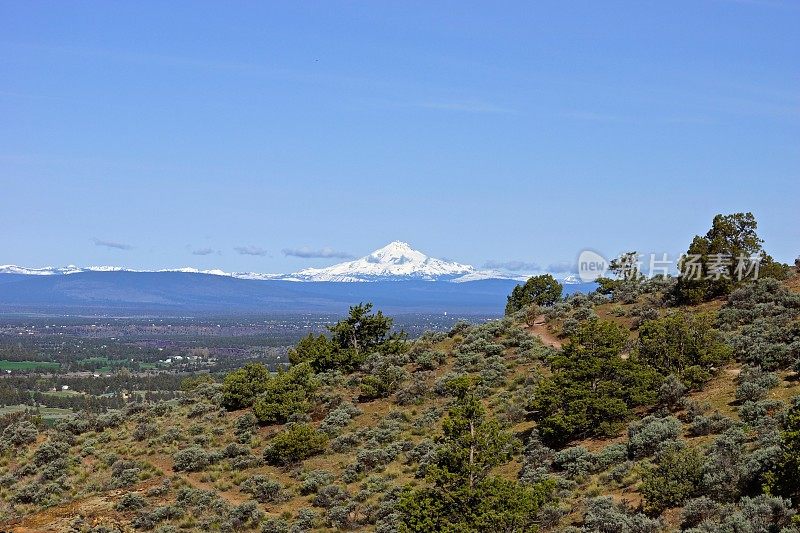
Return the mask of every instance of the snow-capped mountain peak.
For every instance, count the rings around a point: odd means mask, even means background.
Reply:
[[[286,275],[251,272],[227,272],[217,269],[204,270],[191,267],[150,270],[140,270],[114,266],[99,266],[79,267],[72,265],[64,267],[27,268],[14,265],[0,265],[0,274],[34,275],[45,276],[77,274],[89,272],[109,273],[114,272],[128,272],[132,273],[155,272],[196,273],[252,280],[314,281],[333,282],[358,282],[415,280],[434,281],[466,282],[490,279],[511,279],[523,281],[527,278],[519,274],[493,270],[479,270],[470,265],[431,257],[420,251],[413,249],[408,243],[401,241],[393,241],[363,257],[322,268],[307,268],[293,274]]]
[[[387,245],[373,252],[366,257],[369,262],[377,264],[382,263],[388,263],[400,265],[411,262],[416,262],[420,263],[429,258],[421,252],[412,249],[408,243],[401,241],[393,241]]]
[[[461,276],[473,274],[477,271],[472,266],[430,257],[423,253],[412,248],[407,242],[393,241],[387,245],[363,257],[324,268],[308,268],[295,273],[293,277],[310,281],[365,281],[414,279],[425,280],[454,280]]]

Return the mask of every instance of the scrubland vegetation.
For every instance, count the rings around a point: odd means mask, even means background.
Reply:
[[[521,532],[525,531],[646,532],[671,531],[756,533],[800,531],[800,293],[800,272],[771,260],[762,249],[751,215],[716,217],[708,236],[694,238],[690,251],[761,254],[766,264],[759,279],[693,285],[672,277],[647,278],[627,271],[599,281],[599,292],[562,299],[559,285],[550,277],[533,278],[510,294],[505,318],[478,325],[459,323],[448,332],[427,333],[412,341],[392,327],[392,320],[367,304],[357,305],[326,334],[305,336],[289,354],[292,366],[275,374],[259,363],[249,363],[220,377],[204,373],[185,380],[179,398],[128,403],[123,409],[63,419],[50,428],[30,413],[7,414],[0,424],[0,517],[4,529],[27,531],[236,531]],[[538,327],[562,342],[561,349],[543,343]]]

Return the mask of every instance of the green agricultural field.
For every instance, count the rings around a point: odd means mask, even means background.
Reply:
[[[82,359],[77,362],[80,365],[87,368],[97,368],[107,366],[109,362],[108,358],[104,357],[92,357],[90,358]]]
[[[32,361],[16,361],[0,360],[0,371],[10,370],[13,371],[21,371],[39,369],[45,369],[56,370],[60,367],[60,363],[54,362]]]
[[[42,393],[44,396],[59,397],[67,397],[79,395],[78,396],[82,395],[82,393],[77,391],[69,390],[61,390],[59,391],[50,391]]]
[[[127,360],[109,359],[106,357],[92,357],[77,361],[82,369],[93,372],[104,374],[112,373],[117,369],[128,364]],[[159,368],[155,363],[148,363],[141,362],[137,364],[140,370]]]
[[[40,407],[38,411],[44,420],[54,420],[67,417],[73,414],[72,410],[67,409],[44,407]],[[24,411],[31,408],[30,406],[22,405],[12,405],[8,406],[0,406],[0,416],[13,413]]]

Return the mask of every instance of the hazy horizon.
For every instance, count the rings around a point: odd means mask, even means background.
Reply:
[[[8,2],[0,5],[0,110],[1,114],[0,263],[25,266],[116,265],[134,269],[193,268],[282,273],[329,265],[366,254],[396,239],[432,256],[484,268],[494,266],[525,273],[574,262],[581,249],[593,249],[610,256],[626,250],[676,254],[686,250],[691,234],[705,234],[715,213],[753,211],[769,254],[791,263],[800,251],[800,176],[799,4],[779,1],[710,0],[661,3],[509,3],[501,10],[481,4],[219,4],[208,2]]]

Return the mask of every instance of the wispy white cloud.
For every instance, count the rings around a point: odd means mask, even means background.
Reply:
[[[234,247],[234,251],[241,255],[258,256],[266,256],[270,253],[266,250],[258,246],[250,245],[245,246],[238,246]]]
[[[526,271],[527,272],[540,270],[540,265],[536,263],[515,260],[505,261],[488,260],[484,263],[483,268],[494,269],[501,269],[516,272]]]
[[[560,262],[552,263],[547,266],[547,271],[553,273],[577,273],[577,266],[575,262],[569,261],[562,261]]]
[[[129,250],[133,249],[133,246],[125,243],[94,238],[93,241],[95,246],[105,247],[108,248],[122,250]]]
[[[311,249],[308,247],[302,247],[298,248],[283,249],[282,253],[286,256],[305,258],[333,258],[350,259],[354,257],[352,254],[334,249],[329,247],[325,247],[320,249]]]
[[[216,253],[216,250],[212,248],[202,248],[198,249],[195,249],[191,251],[192,255],[200,256],[204,256],[209,255]]]

